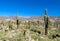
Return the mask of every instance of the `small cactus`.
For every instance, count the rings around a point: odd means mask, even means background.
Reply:
[[[28,25],[29,27],[28,28],[30,29],[30,21],[28,21]]]
[[[10,30],[12,29],[12,25],[10,20],[8,23],[9,27],[9,31]]]
[[[37,22],[39,27],[39,20]]]

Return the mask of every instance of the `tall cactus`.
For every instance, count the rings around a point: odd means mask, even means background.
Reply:
[[[19,24],[18,15],[16,13],[16,20],[17,28],[19,28]]]
[[[59,19],[57,19],[56,24],[57,31],[60,33],[60,24]]]
[[[48,18],[47,14],[47,10],[46,8],[44,17],[45,27],[45,35],[49,34],[48,33],[47,28],[48,30]]]

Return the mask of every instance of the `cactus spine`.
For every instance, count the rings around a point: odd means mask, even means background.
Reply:
[[[47,28],[48,30],[48,18],[47,14],[47,10],[46,8],[44,17],[45,27],[45,35],[49,34],[48,33]]]

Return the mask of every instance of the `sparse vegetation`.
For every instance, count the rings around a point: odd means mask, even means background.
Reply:
[[[36,21],[35,20],[33,21],[29,20],[25,21],[27,20],[21,21],[20,22],[17,16],[16,15],[16,19],[15,22],[10,19],[10,20],[6,22],[2,21],[0,23],[0,41],[60,41],[60,28],[56,23],[52,23],[55,25],[51,25],[53,24],[49,22],[51,22],[47,15],[47,11],[45,11],[45,13],[44,20],[43,20],[41,21],[40,19]],[[41,22],[43,21],[43,23]],[[49,20],[48,21],[48,19],[49,19]],[[45,22],[44,23],[44,21],[45,21]],[[44,27],[44,25],[45,25],[45,26]]]

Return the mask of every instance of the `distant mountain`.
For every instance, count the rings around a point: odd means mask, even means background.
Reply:
[[[44,22],[44,17],[42,16],[38,16],[26,17],[18,16],[18,19],[21,21],[29,20],[32,21],[38,21],[39,19],[40,22]],[[15,21],[16,20],[16,16],[12,16],[8,17],[0,16],[0,22],[1,20],[6,21],[10,19]],[[50,22],[53,23],[57,21],[60,21],[60,17],[56,16],[50,16],[49,19]]]

